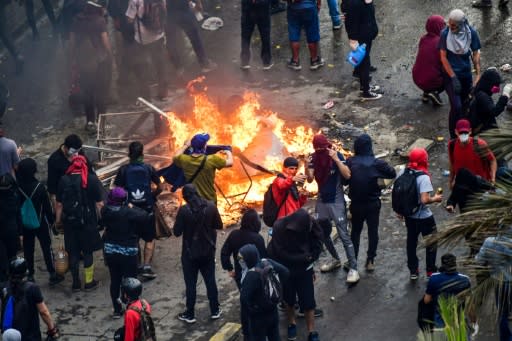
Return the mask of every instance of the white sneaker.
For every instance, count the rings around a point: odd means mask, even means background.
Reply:
[[[333,260],[332,262],[328,263],[325,264],[320,267],[320,271],[323,272],[330,272],[337,268],[340,268],[342,264],[341,265],[341,261],[337,260]]]
[[[359,281],[360,277],[358,271],[354,269],[350,269],[347,276],[346,282],[349,283],[356,283]]]

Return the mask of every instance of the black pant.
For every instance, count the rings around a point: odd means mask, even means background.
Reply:
[[[42,250],[43,255],[47,270],[50,274],[55,272],[53,251],[51,245],[51,240],[49,228],[46,224],[41,224],[43,225],[36,229],[23,229],[23,245],[24,257],[26,261],[29,275],[34,275],[34,261],[35,239],[37,237]]]
[[[128,277],[137,277],[137,255],[131,256],[126,256],[119,254],[105,254],[105,260],[110,272],[110,294],[114,310],[117,312],[121,312],[121,306],[118,301],[118,299],[120,296],[120,287],[122,279]]]
[[[206,66],[208,62],[205,51],[203,46],[197,21],[191,9],[182,11],[175,10],[168,12],[166,29],[167,47],[169,57],[176,69],[181,69],[183,65],[180,54],[176,50],[178,39],[179,29],[183,30],[189,39],[192,46],[197,57],[198,61],[201,66]]]
[[[93,265],[93,252],[86,252],[83,248],[81,238],[80,229],[86,227],[82,226],[74,227],[65,225],[64,231],[65,247],[68,254],[69,260],[69,266],[73,279],[74,283],[80,283],[79,274],[79,265],[80,257],[82,254],[83,258],[84,268],[87,268]]]
[[[15,221],[0,221],[0,281],[7,281],[8,277],[8,269],[10,260],[16,256],[17,251],[19,247],[19,242],[18,233],[16,229]]]
[[[251,39],[255,26],[257,26],[261,37],[261,58],[264,65],[267,65],[271,63],[271,39],[270,41],[271,24],[270,3],[266,3],[265,5],[257,6],[244,3],[242,4],[241,25],[241,61],[242,65],[249,64],[251,56],[250,47]]]
[[[420,233],[424,237],[436,232],[436,224],[433,216],[423,219],[417,219],[406,217],[405,221],[407,228],[407,261],[408,267],[411,273],[418,271],[418,259],[416,252],[418,241],[418,237]],[[437,270],[436,264],[437,245],[431,245],[426,248],[426,272],[436,272]]]
[[[273,311],[265,314],[258,314],[249,316],[250,341],[280,341],[279,326],[279,316],[276,307]]]
[[[357,258],[360,244],[360,236],[364,225],[364,221],[366,221],[368,228],[368,244],[367,259],[372,261],[376,257],[376,253],[379,239],[378,231],[379,223],[379,217],[381,205],[380,199],[366,202],[351,202],[350,210],[352,217],[352,224],[351,237],[354,248],[356,258]]]
[[[446,75],[444,75],[445,85],[445,89],[447,94],[449,98],[450,105],[449,122],[449,130],[451,138],[456,138],[455,131],[456,122],[460,119],[464,118],[468,109],[470,100],[469,96],[472,90],[472,77],[471,73],[464,75],[456,75],[460,82],[461,86],[461,90],[460,94],[456,94],[454,90],[452,80]]]
[[[195,314],[196,290],[198,274],[200,272],[203,278],[206,287],[211,313],[215,313],[219,310],[218,293],[215,276],[215,259],[213,256],[203,260],[193,260],[184,253],[181,258],[182,262],[182,266],[186,288],[186,302],[187,312],[193,315]]]
[[[106,59],[98,63],[97,67],[94,71],[84,72],[80,72],[80,85],[84,103],[84,108],[87,122],[95,122],[97,118],[101,114],[106,113],[106,105],[109,93],[112,71],[112,62],[111,58],[106,58]]]
[[[27,20],[32,30],[33,34],[37,34],[38,32],[34,15],[34,0],[25,0],[25,8]],[[54,30],[55,30],[57,26],[57,22],[54,13],[53,7],[50,0],[41,0],[50,22]]]
[[[341,260],[335,248],[332,238],[331,239],[332,225],[331,220],[327,219],[319,219],[318,222],[321,228],[322,228],[323,236],[324,237],[323,242],[326,248],[332,257],[337,260]]]
[[[370,88],[370,69],[371,63],[370,56],[372,41],[359,41],[359,45],[366,44],[366,52],[365,56],[359,65],[354,69],[355,73],[359,75],[360,81],[360,86],[364,94],[367,94]]]
[[[9,52],[14,58],[18,58],[19,55],[10,36],[8,32],[6,14],[6,5],[0,4],[0,39]]]
[[[146,99],[150,98],[150,84],[151,80],[149,76],[152,74],[152,66],[154,69],[154,73],[156,74],[158,85],[158,95],[162,96],[167,94],[168,81],[167,66],[167,60],[165,54],[165,39],[162,38],[157,41],[143,45],[137,43],[136,52],[136,59],[134,62],[134,71],[138,80],[139,90],[140,95]]]

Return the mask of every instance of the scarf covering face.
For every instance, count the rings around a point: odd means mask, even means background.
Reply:
[[[322,186],[327,180],[330,174],[331,169],[333,161],[329,154],[328,150],[325,148],[331,148],[332,145],[323,134],[319,134],[314,136],[313,141],[313,146],[315,150],[313,155],[314,161],[314,175],[318,186]]]
[[[422,148],[415,148],[410,152],[409,157],[409,162],[407,167],[414,170],[421,171],[425,173],[430,176],[430,175],[428,171],[428,154],[426,150]]]
[[[193,149],[193,153],[200,154],[204,154],[206,150],[206,145],[210,137],[208,133],[199,133],[201,134],[197,134],[192,138],[191,143],[191,145]]]
[[[107,205],[114,206],[121,206],[125,201],[127,197],[127,193],[123,188],[119,187],[114,187],[108,194],[107,201]]]
[[[80,174],[81,176],[81,187],[85,189],[87,186],[88,171],[87,162],[84,156],[80,155],[74,155],[71,161],[71,164],[66,171],[65,174]]]
[[[472,36],[469,24],[463,12],[459,10],[454,10],[450,14],[450,18],[458,23],[458,32],[453,32],[448,28],[447,43],[447,49],[453,53],[459,55],[464,55],[468,53],[470,49],[472,40]],[[455,13],[455,11],[460,11]]]

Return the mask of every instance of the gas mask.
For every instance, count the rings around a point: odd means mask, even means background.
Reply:
[[[461,143],[467,143],[469,139],[469,133],[460,133],[458,137]]]

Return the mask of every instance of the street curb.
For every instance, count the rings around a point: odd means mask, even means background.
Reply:
[[[226,322],[222,327],[215,335],[210,338],[210,341],[233,341],[237,339],[241,328],[241,324],[229,322]]]

